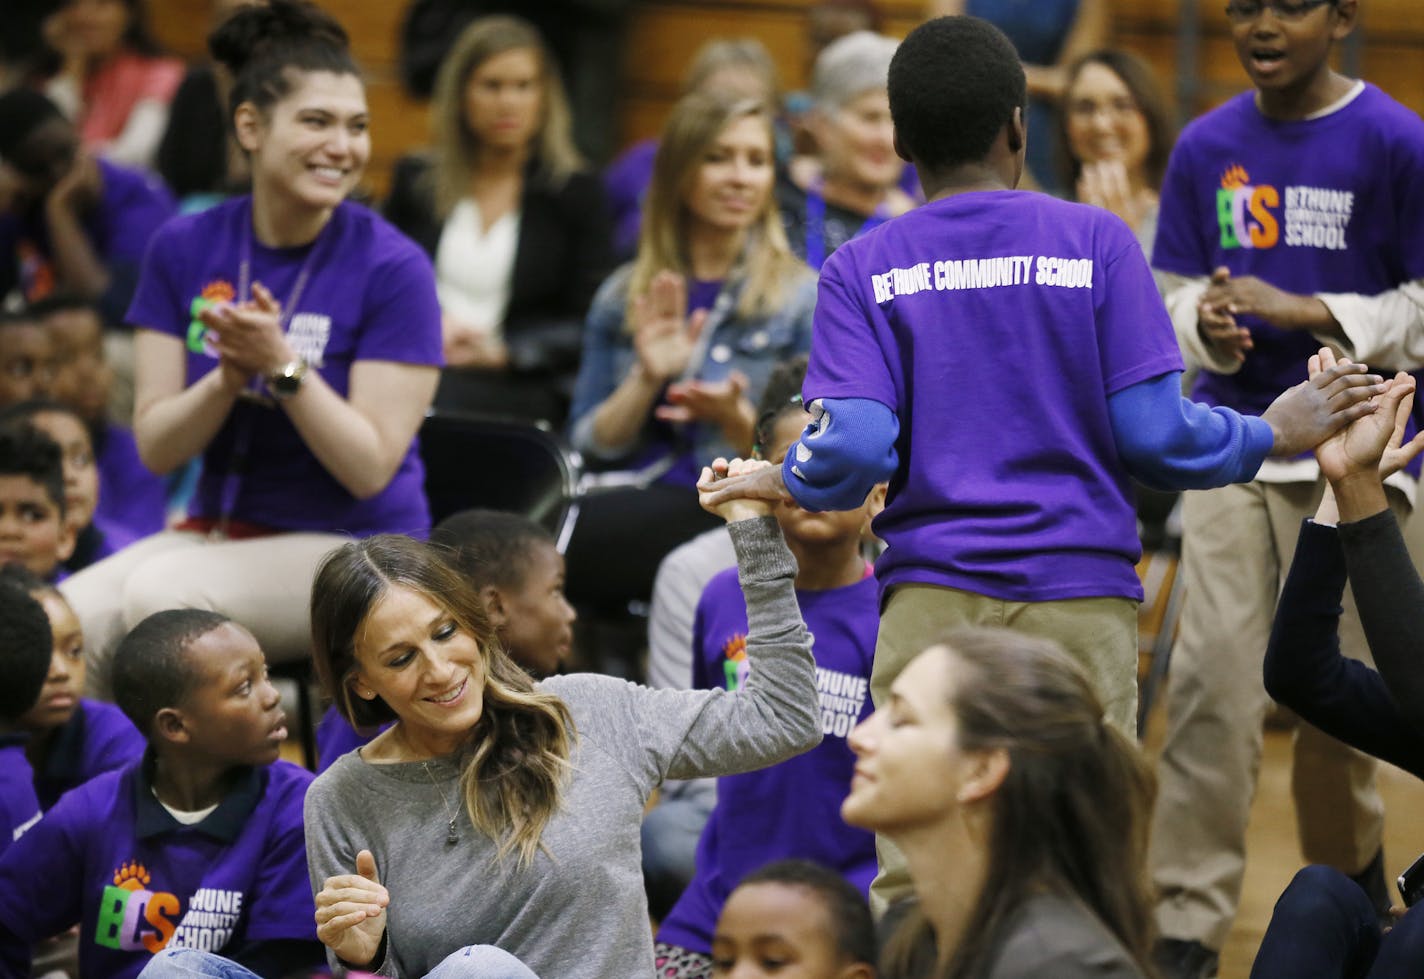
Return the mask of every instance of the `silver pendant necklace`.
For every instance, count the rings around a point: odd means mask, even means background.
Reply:
[[[422,762],[422,766],[431,782],[439,794],[448,819],[448,834],[445,842],[447,846],[457,844],[459,839],[456,826],[456,820],[443,789],[439,784],[430,770],[428,762]]]

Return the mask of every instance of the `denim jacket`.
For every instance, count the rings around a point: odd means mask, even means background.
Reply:
[[[637,361],[631,334],[624,322],[631,265],[624,265],[604,282],[593,299],[585,325],[582,357],[570,415],[570,439],[574,447],[595,463],[632,466],[653,462],[662,456],[690,454],[696,468],[721,455],[730,458],[740,451],[725,442],[718,427],[706,425],[671,426],[649,417],[634,444],[616,447],[599,445],[592,432],[595,409],[611,394]],[[750,381],[745,395],[754,403],[759,399],[773,368],[782,360],[809,351],[817,278],[807,270],[805,278],[791,287],[781,307],[769,315],[746,319],[737,314],[736,305],[743,282],[732,278],[723,289],[703,329],[702,340],[681,379],[723,380],[734,370],[740,370]]]

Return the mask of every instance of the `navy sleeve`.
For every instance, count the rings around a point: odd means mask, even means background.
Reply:
[[[860,506],[876,484],[889,480],[899,466],[895,443],[899,433],[899,422],[893,410],[878,401],[864,398],[817,399],[808,406],[812,419],[798,442],[789,451],[783,464],[784,482],[799,506],[812,511],[850,510]]]
[[[1173,371],[1132,385],[1108,396],[1109,414],[1118,453],[1131,475],[1146,485],[1163,490],[1204,489],[1251,480],[1275,443],[1269,424],[1257,417],[1245,416],[1225,407],[1212,408],[1181,397],[1181,372]]]
[[[1370,651],[1389,691],[1416,729],[1424,734],[1424,662],[1420,655],[1424,648],[1424,586],[1406,548],[1397,521],[1389,510],[1363,520],[1341,525],[1339,529],[1352,588]]]
[[[1362,751],[1424,777],[1424,738],[1396,704],[1379,673],[1340,654],[1338,627],[1347,568],[1339,534],[1332,528],[1305,521],[1302,526],[1293,562],[1280,598],[1265,659],[1264,672],[1266,692],[1320,730]],[[1362,607],[1361,618],[1369,622]]]

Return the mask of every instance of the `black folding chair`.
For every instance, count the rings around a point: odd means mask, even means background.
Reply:
[[[545,424],[502,417],[435,408],[427,416],[420,432],[420,453],[426,469],[425,488],[435,524],[461,510],[478,507],[519,513],[547,528],[555,537],[560,553],[564,550],[577,515],[577,486],[581,466],[578,454]]]

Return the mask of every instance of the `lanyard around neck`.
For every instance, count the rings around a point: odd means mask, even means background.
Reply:
[[[824,225],[827,206],[822,190],[823,184],[818,180],[806,189],[804,237],[806,264],[819,271],[827,258]],[[886,205],[882,201],[852,237],[858,236],[886,221],[890,215]]]

